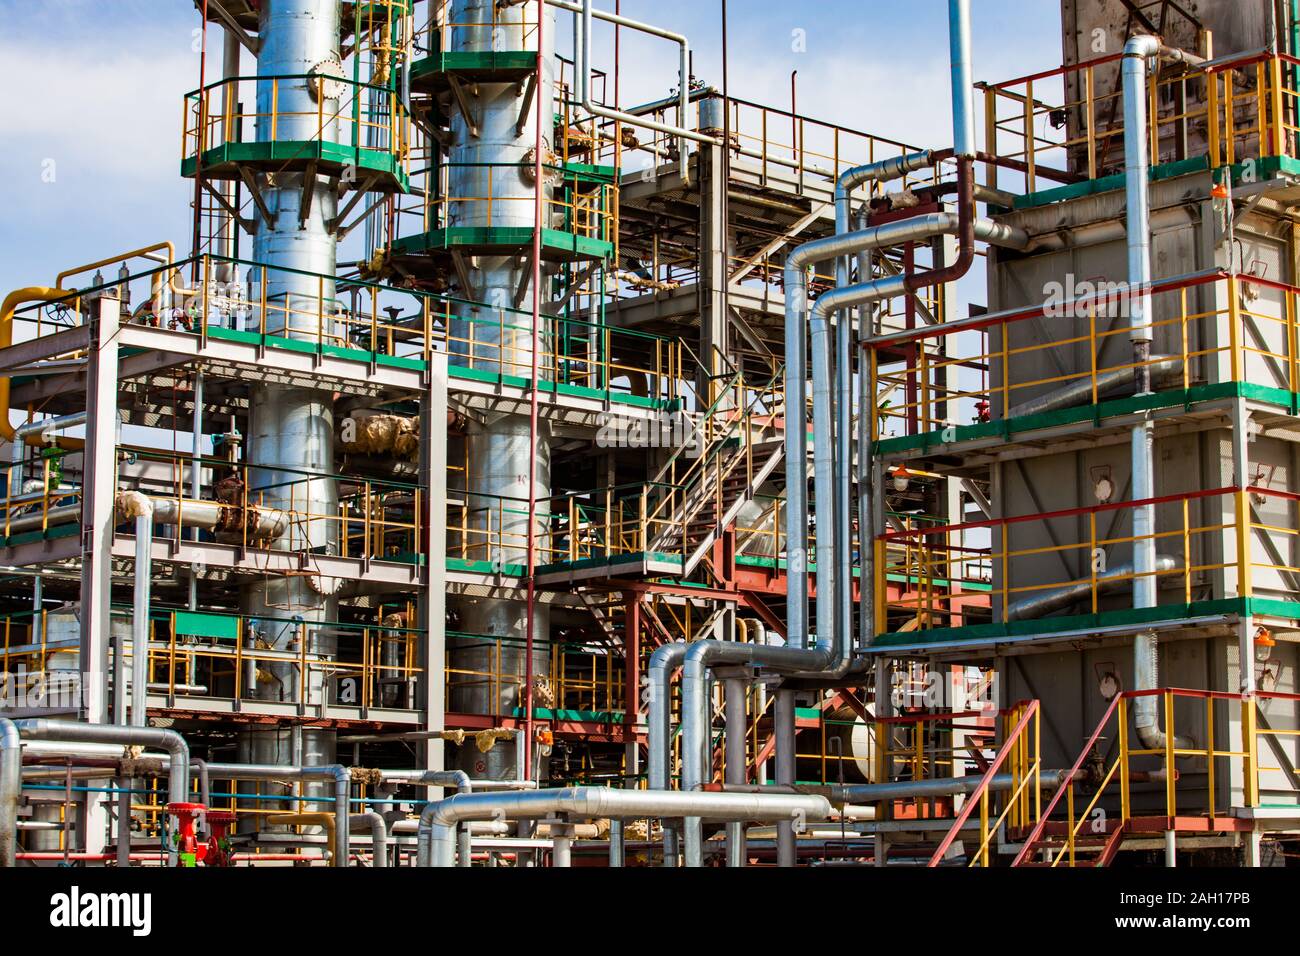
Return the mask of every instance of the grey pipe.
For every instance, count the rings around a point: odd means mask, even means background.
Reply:
[[[1093,401],[1094,380],[1098,396],[1134,383],[1138,377],[1139,368],[1125,367],[1096,373],[1095,378],[1081,378],[1040,396],[1021,403],[1007,410],[1004,417],[1012,418],[1083,405]],[[1180,356],[1150,355],[1147,360],[1147,371],[1152,377],[1167,380],[1182,373],[1183,361]]]
[[[1038,591],[1008,604],[1005,617],[1009,621],[1033,620],[1055,611],[1063,609],[1088,598],[1092,591],[1093,584],[1091,580],[1083,580],[1056,588]],[[1134,564],[1126,562],[1097,575],[1096,583],[1099,593],[1121,590],[1133,579]],[[1179,563],[1172,557],[1167,555],[1159,555],[1153,568],[1160,573],[1166,573],[1175,569]]]
[[[169,754],[168,803],[183,803],[189,801],[189,748],[183,737],[177,732],[165,729],[136,726],[106,725],[40,718],[19,720],[16,724],[22,737],[34,740],[57,740],[73,742],[106,743],[151,747],[165,750]],[[122,859],[122,844],[126,843],[129,851],[129,810],[124,812],[119,806],[119,859]],[[174,848],[168,851],[168,865],[175,865],[176,855]]]
[[[581,39],[575,50],[575,78],[580,106],[591,114],[674,136],[678,139],[679,160],[683,179],[688,180],[688,140],[714,145],[715,139],[686,127],[690,92],[690,52],[688,39],[683,35],[618,15],[594,10],[593,0],[582,0],[582,4],[547,0],[552,5],[580,14],[582,22]],[[614,109],[609,109],[594,102],[591,87],[592,66],[589,53],[592,43],[592,23],[593,17],[673,41],[679,45],[679,81],[678,104],[680,126],[673,126]]]
[[[403,783],[414,785],[445,787],[454,787],[458,794],[468,794],[474,792],[474,781],[463,771],[457,770],[410,771],[406,770],[380,770],[381,780],[386,782]],[[468,828],[462,828],[459,838],[458,855],[461,867],[471,866],[471,835]]]
[[[620,818],[624,819],[677,818],[691,814],[722,821],[770,821],[775,820],[820,821],[830,818],[831,806],[824,797],[804,795],[625,790],[594,787],[581,787],[493,794],[458,795],[426,806],[420,820],[419,840],[420,866],[452,867],[456,840],[455,833],[460,823],[478,819],[507,819],[536,818],[563,812],[584,819]]]
[[[11,719],[0,717],[0,867],[14,867],[16,863],[17,841],[17,812],[22,782],[22,740],[17,726]]]
[[[795,732],[795,694],[791,691],[782,689],[777,691],[774,703],[775,765],[776,785],[781,786],[794,786],[796,773]],[[789,821],[778,821],[777,826],[777,861],[779,867],[788,868],[794,867],[797,861],[796,836],[793,826]]]
[[[372,844],[372,864],[374,868],[388,867],[388,836],[387,823],[382,815],[376,812],[371,811],[363,813],[349,815],[349,826],[358,829],[368,828],[371,834]]]
[[[728,784],[743,784],[747,782],[746,751],[747,724],[746,695],[747,681],[739,678],[730,678],[725,681],[725,778]],[[746,866],[745,839],[745,827],[743,822],[736,821],[726,824],[727,867],[739,868]]]
[[[149,747],[166,751],[169,756],[168,783],[168,803],[188,803],[190,786],[189,775],[190,757],[188,744],[178,732],[161,728],[109,725],[43,718],[20,719],[15,722],[22,737],[27,740],[40,741],[64,741],[74,743],[97,743]]]
[[[1147,94],[1148,60],[1163,52],[1186,61],[1187,55],[1164,48],[1157,37],[1140,35],[1129,38],[1123,50],[1122,75],[1125,128],[1126,220],[1130,297],[1130,333],[1137,370],[1137,395],[1150,393],[1150,372],[1146,365],[1151,345],[1150,288],[1152,276],[1151,257]],[[1144,609],[1158,606],[1154,504],[1143,504],[1133,508],[1133,608]],[[1132,497],[1136,502],[1154,498],[1154,423],[1148,413],[1131,431]],[[1154,631],[1148,630],[1134,636],[1134,690],[1155,690],[1158,686],[1158,642]],[[1133,700],[1134,729],[1144,748],[1165,749],[1167,736],[1160,726],[1159,698],[1151,694]],[[1192,740],[1177,737],[1174,744],[1179,749],[1192,747]]]
[[[966,0],[950,0],[949,7],[950,56],[951,66],[951,98],[955,153],[959,158],[974,159],[977,151],[972,101],[974,89],[972,70],[970,1]]]
[[[836,349],[837,363],[836,381],[837,397],[836,445],[838,453],[836,465],[836,577],[845,585],[836,592],[836,630],[846,634],[852,631],[852,527],[850,499],[852,484],[851,418],[852,408],[852,323],[845,315],[838,324]],[[889,181],[937,164],[938,154],[928,150],[851,168],[837,177],[834,194],[837,235],[852,232],[852,193],[859,185]],[[841,288],[849,286],[849,258],[843,256],[836,259],[836,286]],[[867,274],[860,268],[870,258],[859,252],[860,281],[867,281]]]
[[[614,868],[622,868],[625,864],[623,821],[619,819],[612,819],[610,823],[609,840],[609,867]]]
[[[332,780],[334,784],[335,840],[334,853],[337,867],[348,867],[350,855],[350,808],[349,804],[351,776],[347,768],[338,764],[328,764],[304,767],[257,764],[240,764],[208,763],[207,767],[209,778],[240,780]]]

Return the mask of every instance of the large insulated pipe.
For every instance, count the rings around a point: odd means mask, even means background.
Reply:
[[[493,54],[507,36],[512,47],[540,52],[541,73],[530,99],[522,83],[477,82],[466,91],[469,116],[457,108],[449,118],[452,140],[448,150],[446,222],[449,227],[517,230],[531,236],[540,210],[542,224],[549,227],[555,186],[550,170],[554,163],[553,124],[548,122],[555,101],[554,10],[548,6],[542,12],[546,22],[538,29],[535,3],[504,5],[491,0],[451,0],[448,9],[444,46],[460,53]],[[505,565],[528,563],[530,540],[544,544],[549,522],[546,506],[550,496],[550,428],[540,420],[535,434],[527,414],[503,414],[471,422],[466,436],[468,521],[468,544],[489,560]],[[460,279],[468,284],[451,317],[450,363],[507,375],[548,377],[547,343],[551,342],[548,282],[534,289],[532,258],[520,251],[473,257]],[[452,667],[466,672],[499,675],[493,680],[456,682],[449,690],[448,708],[463,713],[506,714],[525,705],[529,673],[535,681],[549,676],[549,603],[517,600],[467,595],[456,602],[464,638],[449,639]],[[522,774],[508,749],[495,749],[485,756],[486,771],[474,774],[497,779]],[[542,135],[542,183],[535,183],[538,117]],[[462,769],[473,770],[476,756],[462,747]],[[532,329],[532,310],[537,303],[542,328]],[[538,503],[536,510],[523,507],[530,499]]]
[[[190,785],[189,775],[190,759],[189,748],[182,735],[170,729],[99,724],[42,718],[15,721],[21,735],[25,740],[77,743],[117,744],[155,748],[166,751],[169,756],[168,785],[168,803],[188,802]]]
[[[779,820],[822,821],[831,817],[831,806],[824,797],[804,795],[748,794],[610,789],[597,786],[491,794],[458,795],[426,806],[420,817],[417,866],[449,867],[454,865],[457,826],[466,821],[492,819],[530,819],[562,813],[585,819],[681,818],[691,813],[710,820],[767,822]]]
[[[17,725],[11,720],[0,716],[0,868],[15,866],[17,847],[17,812],[22,782],[22,740]]]
[[[399,783],[419,786],[454,787],[459,795],[473,793],[473,782],[467,773],[461,770],[410,771],[404,770],[380,770],[380,779],[387,783]],[[459,835],[458,858],[462,866],[469,867],[471,862],[471,836],[469,828],[462,828]]]
[[[328,781],[333,783],[334,813],[335,820],[333,852],[336,866],[345,867],[349,865],[350,847],[350,794],[351,774],[347,768],[338,764],[330,764],[307,766],[207,763],[207,772],[210,779],[281,781]]]
[[[1136,394],[1143,395],[1151,392],[1150,348],[1152,339],[1150,308],[1151,263],[1148,128],[1148,61],[1165,51],[1186,62],[1196,58],[1164,48],[1157,37],[1139,35],[1130,38],[1123,49],[1122,74],[1125,132],[1126,218],[1130,304],[1130,333],[1136,377]],[[1154,422],[1148,413],[1131,431],[1132,500],[1146,503],[1133,507],[1133,603],[1135,610],[1158,606],[1156,562],[1154,487]],[[1160,726],[1159,697],[1150,694],[1133,699],[1134,729],[1144,748],[1163,749],[1168,739]],[[1155,690],[1158,686],[1158,638],[1150,629],[1134,636],[1134,690]],[[1180,748],[1191,747],[1192,741],[1179,737],[1175,745]]]
[[[1093,592],[1094,583],[1093,579],[1085,579],[1068,585],[1036,591],[1007,605],[1006,615],[1007,621],[1034,620],[1087,599]],[[1126,562],[1097,575],[1095,581],[1096,590],[1100,593],[1120,590],[1133,579],[1135,569],[1133,564]],[[1154,567],[1157,573],[1168,573],[1177,567],[1177,560],[1167,554],[1156,557]]]
[[[943,157],[942,153],[929,150],[850,168],[839,175],[836,181],[834,196],[837,235],[852,232],[852,193],[860,185],[897,179],[910,172],[935,166]],[[836,326],[836,438],[841,448],[848,447],[852,415],[852,323],[845,315]],[[852,456],[845,452],[836,463],[836,574],[842,580],[852,582],[852,522],[851,518]],[[837,595],[836,629],[848,633],[852,627],[852,587],[847,585]],[[849,286],[849,257],[841,256],[836,259],[836,287]],[[859,253],[860,281],[866,281],[870,256]]]
[[[287,532],[274,538],[273,548],[297,553],[338,554],[338,486],[334,478],[334,395],[328,390],[267,382],[253,385],[249,397],[247,494],[270,509],[296,514]],[[318,344],[339,333],[333,324],[338,237],[330,225],[338,213],[339,174],[300,167],[294,171],[278,171],[263,182],[262,197],[269,215],[257,217],[252,258],[263,268],[253,270],[267,306],[266,332]],[[258,22],[256,137],[259,142],[306,143],[339,141],[341,99],[353,92],[339,83],[342,0],[265,0],[259,5]],[[240,601],[247,627],[266,648],[286,652],[300,640],[308,642],[307,653],[323,659],[334,656],[337,639],[330,625],[339,618],[332,584],[318,575],[264,575],[243,586]],[[314,728],[250,727],[239,739],[239,759],[251,764],[334,764],[334,732]],[[256,669],[267,677],[250,681],[248,695],[263,700],[325,701],[330,692],[324,667],[302,672],[291,662],[265,661]],[[326,790],[314,779],[308,795],[325,796]],[[300,624],[285,626],[286,609]]]
[[[1007,410],[1005,418],[1013,418],[1082,405],[1093,402],[1094,387],[1098,396],[1103,396],[1123,387],[1132,385],[1139,380],[1139,369],[1131,366],[1099,372],[1093,376],[1083,377],[1035,398],[1023,402]],[[1156,355],[1148,355],[1148,363],[1145,367],[1151,379],[1169,379],[1182,373],[1183,361],[1179,356]]]
[[[167,786],[169,804],[182,804],[190,801],[190,746],[177,732],[159,727],[132,727],[119,724],[87,723],[37,718],[17,721],[18,731],[26,740],[57,740],[75,744],[121,744],[127,747],[150,747],[165,750],[169,758]],[[175,865],[175,848],[168,850],[168,865]]]

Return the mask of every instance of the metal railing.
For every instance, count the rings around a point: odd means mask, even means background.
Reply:
[[[1041,853],[1048,866],[1106,865],[1133,825],[1145,817],[1158,824],[1155,829],[1171,828],[1179,815],[1207,817],[1213,829],[1217,817],[1231,818],[1233,809],[1261,807],[1261,792],[1282,792],[1294,806],[1300,794],[1292,769],[1263,765],[1260,744],[1295,738],[1300,732],[1294,728],[1260,729],[1262,709],[1270,701],[1298,703],[1300,695],[1260,692],[1253,695],[1178,688],[1162,688],[1148,691],[1128,691],[1115,695],[1061,786],[1026,837],[1012,865],[1021,865]],[[1163,748],[1136,747],[1130,740],[1128,704],[1142,697],[1157,697],[1164,728],[1173,729],[1176,721],[1197,724],[1200,743],[1179,746],[1177,734],[1167,731]],[[1099,742],[1108,737],[1114,741],[1113,759],[1097,757]],[[1174,768],[1179,759],[1197,772],[1182,774]],[[1149,784],[1138,798],[1134,792],[1134,783]],[[1235,735],[1231,710],[1237,708]],[[1223,799],[1224,781],[1229,798]],[[1158,772],[1147,769],[1155,762]]]
[[[1127,315],[1139,292],[1101,279],[1077,283],[1078,298],[1061,299],[1059,288],[1048,289],[1044,304],[946,328],[942,325],[887,333],[869,341],[868,356],[875,410],[871,424],[872,439],[917,435],[1051,410],[1087,406],[1132,393],[1135,369],[1149,367],[1155,391],[1229,382],[1246,382],[1291,393],[1300,392],[1300,350],[1297,346],[1297,287],[1254,274],[1214,272],[1172,278],[1153,284],[1145,297],[1150,317],[1151,357],[1143,362],[1134,361]],[[1255,262],[1250,267],[1261,272],[1267,267]]]
[[[1002,744],[986,768],[976,789],[966,800],[947,834],[936,848],[929,862],[930,867],[938,866],[977,808],[979,812],[979,842],[973,850],[966,848],[969,865],[990,866],[990,846],[1005,825],[1023,827],[1039,821],[1042,815],[1041,710],[1039,700],[1018,703],[1003,715]],[[991,786],[993,779],[1000,771],[1011,773],[1011,788],[1004,794],[995,794]],[[995,801],[1002,807],[994,817]]]
[[[1139,501],[1122,501],[964,523],[925,525],[887,531],[876,538],[877,593],[885,593],[886,575],[905,572],[909,580],[932,581],[930,587],[916,587],[877,605],[877,634],[922,631],[951,625],[954,595],[934,582],[971,581],[973,568],[991,569],[992,620],[996,622],[1036,620],[1058,612],[1093,614],[1131,608],[1130,592],[1138,576],[1128,558],[1138,540],[1153,540],[1158,557],[1155,570],[1146,574],[1156,579],[1161,604],[1183,608],[1206,599],[1260,596],[1288,600],[1300,583],[1300,558],[1295,558],[1300,537],[1295,516],[1300,507],[1300,493],[1254,485],[1183,492]],[[1153,505],[1156,523],[1151,535],[1136,537],[1129,531],[1133,509]],[[900,553],[906,555],[907,566],[895,564]],[[984,535],[987,544],[976,543],[976,534]]]
[[[410,119],[396,90],[347,78],[319,73],[261,77],[234,77],[218,80],[186,95],[183,115],[182,156],[186,161],[227,145],[251,143],[328,143],[356,153],[371,151],[392,155],[398,172],[405,172],[410,149]],[[260,94],[253,99],[267,103],[250,111],[240,109],[242,85],[257,85]],[[315,109],[285,109],[281,101],[296,101],[305,88]],[[314,157],[276,154],[275,159],[283,162]]]
[[[1014,188],[1013,176],[1020,175],[1019,192],[1032,193],[1042,188],[1044,178],[1053,184],[1078,178],[1094,179],[1123,170],[1124,113],[1120,77],[1122,54],[1114,54],[994,84],[976,84],[984,99],[986,149],[1003,162],[986,164],[986,182],[991,187]],[[1155,164],[1205,156],[1213,168],[1256,157],[1294,155],[1298,139],[1297,109],[1300,104],[1300,89],[1295,68],[1300,61],[1287,54],[1265,52],[1196,67],[1179,64],[1165,67],[1150,85],[1148,148]]]

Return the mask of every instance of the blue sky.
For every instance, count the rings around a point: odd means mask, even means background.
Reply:
[[[0,0],[0,81],[7,93],[0,101],[0,251],[0,289],[50,282],[63,267],[167,238],[188,250],[190,185],[178,175],[183,94],[198,86],[199,59],[192,47],[199,16],[187,0]],[[753,101],[788,106],[791,69],[798,69],[800,112],[924,147],[949,143],[947,4],[944,0],[805,0],[801,3],[766,0],[729,0],[730,92]],[[975,78],[995,81],[1060,65],[1058,0],[973,0]],[[720,0],[622,0],[622,13],[688,34],[695,49],[695,73],[709,83],[720,84]],[[677,80],[671,46],[627,38],[624,48],[624,102],[664,96]],[[793,30],[805,31],[807,52],[794,52],[791,39]],[[560,49],[568,48],[568,14],[559,14]],[[607,51],[597,66],[613,66]],[[614,0],[597,0],[601,8],[612,9]],[[211,42],[219,47],[219,30],[211,30]]]

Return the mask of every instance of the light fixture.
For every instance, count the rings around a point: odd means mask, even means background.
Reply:
[[[900,464],[892,473],[892,477],[894,489],[899,492],[903,492],[907,490],[909,486],[909,474],[905,466]]]
[[[1254,646],[1256,663],[1266,663],[1270,658],[1273,650],[1276,646],[1276,642],[1268,629],[1262,626],[1258,626],[1254,635]]]

